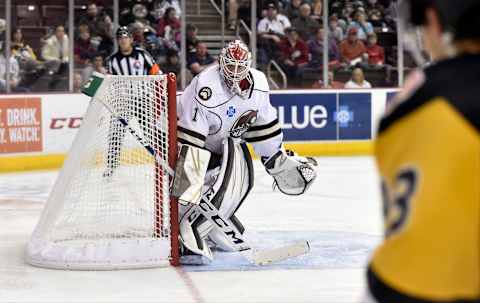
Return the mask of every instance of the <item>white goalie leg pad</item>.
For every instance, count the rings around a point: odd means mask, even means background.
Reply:
[[[281,192],[288,195],[300,195],[306,192],[316,178],[316,172],[314,168],[317,164],[315,159],[296,156],[287,155],[285,151],[279,151],[263,163],[268,173],[275,179],[275,183]]]
[[[225,218],[230,218],[233,224],[242,232],[244,230],[237,218],[233,216],[247,196],[253,185],[253,167],[250,154],[245,144],[234,144],[232,140],[228,139],[224,143],[222,162],[220,169],[213,185],[205,186],[202,198],[208,200],[217,208],[220,215]],[[192,206],[187,209],[181,207],[180,233],[183,244],[192,252],[201,254],[208,255],[206,248],[206,239],[209,235],[209,240],[214,242],[216,248],[228,251],[237,250],[230,244],[230,240],[221,231],[217,231],[213,224],[203,216],[197,206]],[[207,174],[207,180],[210,171]]]
[[[184,144],[180,144],[180,151],[175,170],[175,175],[172,192],[173,196],[178,198],[178,202],[185,205],[190,203],[193,204],[199,204],[202,194],[202,189],[204,185],[208,165],[211,155],[210,151],[189,145]]]

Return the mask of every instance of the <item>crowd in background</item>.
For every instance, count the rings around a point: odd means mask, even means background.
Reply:
[[[365,78],[365,74],[380,73],[380,78],[388,78],[394,61],[386,54],[385,48],[378,43],[378,34],[396,31],[394,2],[386,0],[339,0],[329,1],[330,11],[327,24],[323,24],[323,0],[281,0],[277,1],[258,1],[258,17],[257,26],[258,40],[257,65],[264,70],[271,60],[275,60],[287,76],[290,87],[305,87],[305,82],[311,87],[324,87],[321,78],[324,66],[323,51],[325,33],[328,32],[328,52],[329,88],[368,88],[373,85]],[[25,38],[21,27],[13,28],[11,37],[10,80],[12,91],[23,92],[43,90],[48,91],[68,91],[68,72],[71,61],[68,31],[65,26],[66,21],[62,24],[55,24],[50,32],[40,38],[40,46],[35,50]],[[164,72],[180,73],[180,17],[182,13],[179,0],[158,0],[140,1],[121,1],[119,21],[120,25],[128,27],[132,33],[135,44],[148,50]],[[82,84],[93,72],[106,73],[104,61],[114,50],[115,40],[112,7],[99,0],[87,3],[75,17],[73,60],[75,69],[73,82],[75,91],[79,90]],[[193,77],[209,65],[217,63],[217,58],[210,55],[207,45],[198,39],[198,30],[194,24],[186,24],[187,37],[186,64]],[[227,28],[232,30],[237,28],[241,19],[250,24],[250,0],[227,0]],[[5,21],[0,18],[0,50],[5,46]],[[5,57],[1,51],[0,58],[0,79],[5,79]],[[335,81],[339,74],[348,75],[348,81]],[[5,80],[0,80],[0,91],[4,91],[6,86]],[[36,82],[44,86],[35,89]]]
[[[257,28],[259,36],[259,56],[258,61],[261,66],[267,64],[273,59],[278,63],[287,76],[290,84],[294,86],[299,86],[311,75],[322,74],[324,62],[323,53],[325,34],[328,30],[328,70],[345,74],[349,74],[350,80],[343,86],[347,88],[369,88],[373,85],[365,80],[364,71],[380,73],[380,77],[387,78],[394,60],[387,61],[385,48],[379,44],[377,35],[389,32],[393,34],[396,30],[395,17],[395,4],[391,1],[379,1],[375,0],[361,1],[330,1],[330,14],[328,18],[328,24],[323,24],[322,0],[292,0],[290,1],[277,1],[267,2],[261,12],[262,18],[259,22]],[[318,81],[314,86],[319,87]]]
[[[69,64],[71,63],[68,31],[66,27],[67,17],[64,23],[53,25],[51,31],[40,38],[40,46],[35,50],[24,37],[21,27],[13,28],[11,40],[10,77],[10,85],[13,92],[42,91],[67,91]],[[141,3],[137,1],[121,1],[119,24],[128,27],[132,33],[136,45],[149,51],[155,59],[162,67],[162,71],[179,73],[180,25],[179,16],[181,12],[178,0],[156,0],[145,3]],[[114,34],[116,27],[113,23],[113,15],[112,6],[102,5],[102,1],[92,1],[87,3],[75,17],[74,41],[73,46],[74,75],[73,82],[75,92],[79,91],[81,86],[90,76],[93,72],[106,73],[105,64],[106,58],[112,54],[114,50],[115,39]],[[5,77],[5,19],[0,19],[0,80],[0,92],[6,89]]]

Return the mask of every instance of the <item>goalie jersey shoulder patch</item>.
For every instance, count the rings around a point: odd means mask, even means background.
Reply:
[[[271,142],[272,149],[278,150],[282,139],[281,129],[278,121],[276,109],[270,104],[268,84],[265,75],[261,72],[254,69],[250,69],[250,75],[253,80],[253,84],[249,89],[247,97],[243,98],[230,92],[224,83],[218,64],[208,68],[194,78],[177,101],[178,115],[178,138],[180,142],[206,148],[212,152],[220,154],[222,150],[222,143],[224,139],[229,137],[249,142]]]

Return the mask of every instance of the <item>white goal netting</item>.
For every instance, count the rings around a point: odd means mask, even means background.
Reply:
[[[33,265],[57,268],[86,269],[113,269],[164,266],[169,264],[171,249],[169,182],[168,170],[169,134],[176,131],[169,129],[169,118],[168,103],[168,94],[176,94],[167,90],[167,76],[106,76],[101,82],[90,104],[81,126],[35,230],[27,246],[27,261]],[[118,117],[129,126],[123,125]]]

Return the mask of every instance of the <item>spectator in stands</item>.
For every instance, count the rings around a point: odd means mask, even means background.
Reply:
[[[6,24],[6,20],[1,18],[0,19],[0,48],[1,50],[4,46],[3,45],[5,42],[5,38]]]
[[[348,28],[348,27],[353,20],[352,17],[354,11],[353,7],[351,3],[347,3],[343,9],[341,15],[339,15],[339,17],[338,21],[339,25],[343,30],[345,32],[347,32]]]
[[[353,69],[352,74],[351,80],[350,80],[345,84],[345,88],[348,89],[368,88],[372,88],[371,84],[367,81],[365,79],[364,73],[362,69],[363,68],[357,67]]]
[[[103,17],[103,25],[104,25],[100,32],[100,36],[98,37],[100,40],[98,47],[97,45],[97,50],[104,58],[108,56],[112,53],[113,53],[114,43],[114,28],[112,20],[110,16],[106,14]]]
[[[143,23],[139,22],[135,22],[131,24],[130,23],[129,27],[132,34],[134,45],[143,48],[145,48],[144,42],[145,38],[144,34],[146,30],[148,30]]]
[[[180,16],[182,12],[181,9],[180,2],[177,0],[162,0],[160,1],[156,1],[154,5],[153,14],[156,20],[160,20],[165,14],[168,8],[174,8],[178,16]]]
[[[90,30],[87,24],[81,24],[78,29],[78,38],[75,42],[74,46],[75,66],[78,67],[83,67],[88,64],[93,57],[96,53],[96,49],[93,45],[91,41]]]
[[[73,93],[80,93],[82,92],[82,88],[83,80],[82,76],[79,72],[75,72],[74,74],[73,83]]]
[[[299,17],[295,18],[292,22],[292,26],[295,27],[298,32],[303,40],[307,41],[315,35],[315,31],[321,26],[316,20],[311,17],[311,6],[307,3],[305,3],[300,6],[299,13]]]
[[[39,67],[39,63],[35,54],[32,48],[26,43],[24,39],[22,29],[18,28],[13,31],[12,44],[12,54],[16,59],[20,65],[21,70],[24,71],[31,72],[36,71]]]
[[[319,22],[321,22],[321,21],[323,17],[323,10],[322,12],[323,4],[322,0],[314,0],[312,3],[312,12],[311,17]]]
[[[361,40],[366,41],[368,36],[374,32],[372,24],[366,20],[366,16],[365,12],[361,10],[357,10],[355,13],[354,21],[350,22],[349,29],[354,28],[356,28],[358,32],[358,38]]]
[[[333,71],[329,70],[328,75],[328,85],[325,87],[323,80],[321,79],[317,81],[313,84],[312,88],[321,89],[343,89],[345,86],[345,84],[334,79],[334,75]]]
[[[315,68],[323,66],[323,52],[325,31],[323,27],[319,27],[316,32],[315,37],[308,41],[308,47],[310,55],[310,66]],[[331,67],[336,64],[340,63],[340,53],[336,42],[333,37],[329,37],[328,52],[328,56],[329,66]]]
[[[107,74],[107,70],[105,67],[104,59],[101,54],[96,54],[93,58],[93,63],[94,71],[103,74]]]
[[[383,20],[382,15],[382,14],[379,10],[375,9],[368,11],[368,19],[374,28],[375,27],[381,27],[382,29],[387,27],[387,26]]]
[[[174,73],[178,75],[180,71],[180,64],[179,57],[177,52],[172,50],[168,50],[167,53],[166,61],[162,66],[162,71],[165,73],[170,73],[170,72]]]
[[[273,3],[269,3],[267,7],[267,16],[260,21],[257,27],[257,30],[260,38],[259,41],[260,46],[259,49],[259,62],[262,64],[266,64],[271,59],[276,57],[277,53],[278,47],[281,41],[285,34],[285,29],[291,26],[290,22],[287,17],[281,14],[278,14],[277,6]]]
[[[192,24],[187,24],[186,28],[187,34],[186,40],[187,48],[187,58],[189,54],[194,53],[196,52],[196,48],[199,41],[197,37],[198,29]]]
[[[297,84],[304,67],[308,66],[308,49],[307,45],[301,38],[298,32],[295,28],[291,27],[286,30],[286,37],[282,41],[280,45],[280,63],[282,68],[285,72],[293,84]]]
[[[338,19],[336,15],[332,15],[329,19],[329,36],[333,37],[336,41],[338,43],[339,43],[344,40],[344,33],[343,29],[339,26],[338,21]]]
[[[348,66],[357,64],[361,62],[365,59],[366,55],[366,49],[364,43],[358,39],[358,30],[354,27],[349,29],[347,37],[345,40],[341,42],[340,46],[341,60]]]
[[[95,2],[91,2],[87,4],[87,8],[86,15],[80,17],[79,22],[78,20],[77,24],[87,24],[89,27],[91,36],[94,37],[100,37],[102,33],[104,25],[104,21]]]
[[[99,53],[98,53],[93,56],[92,62],[93,64],[88,66],[83,69],[82,73],[82,77],[83,81],[87,81],[90,77],[93,72],[96,72],[102,74],[107,74],[107,71],[105,67],[104,60],[103,56]]]
[[[11,55],[9,61],[10,77],[9,81],[10,83],[10,87],[12,91],[26,91],[19,86],[20,82],[20,67],[18,62],[12,54]],[[7,61],[3,52],[3,46],[0,52],[0,92],[6,92],[7,85],[6,78],[6,65]]]
[[[288,4],[285,10],[285,13],[289,20],[292,20],[298,17],[300,14],[299,10],[302,3],[302,0],[291,0],[290,3],[291,4]]]
[[[41,51],[42,57],[45,61],[46,66],[49,70],[50,74],[53,74],[65,69],[69,61],[69,46],[68,37],[65,33],[65,28],[61,25],[56,27],[55,32],[50,38],[46,39]]]
[[[187,61],[187,65],[191,72],[193,76],[198,74],[206,68],[211,65],[217,63],[217,60],[212,57],[208,52],[206,44],[202,42],[198,42],[196,49],[196,52],[190,55]]]
[[[157,34],[161,39],[166,49],[171,49],[178,50],[178,46],[180,45],[181,34],[180,36],[180,26],[181,28],[180,20],[176,16],[176,12],[174,7],[167,8],[164,16],[159,20],[157,28]]]
[[[368,64],[374,66],[381,67],[384,65],[385,61],[385,55],[384,48],[378,45],[377,42],[377,37],[375,33],[373,33],[368,36],[367,45],[366,51],[368,56]]]
[[[228,19],[228,29],[231,30],[235,30],[238,22],[238,19],[248,19],[249,13],[250,15],[251,1],[249,0],[229,0],[228,3],[228,12],[229,10]],[[239,14],[241,17],[239,18]]]
[[[147,27],[144,31],[144,41],[143,46],[150,54],[154,59],[157,63],[163,61],[167,50],[167,48],[165,48],[165,44],[162,38],[158,38],[156,34],[149,29]],[[176,52],[176,44],[174,43],[173,47],[174,47]]]

